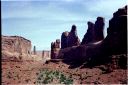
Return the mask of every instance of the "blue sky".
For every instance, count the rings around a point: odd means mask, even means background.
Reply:
[[[27,39],[31,40],[33,46],[35,45],[37,50],[50,50],[51,41],[52,42],[56,40],[61,38],[61,33],[65,31],[70,31],[72,25],[75,24],[77,27],[77,33],[81,41],[83,37],[86,32],[87,28],[87,22],[90,21],[95,22],[97,17],[100,16],[104,17],[105,19],[105,26],[104,33],[105,37],[107,35],[106,30],[107,29],[109,20],[112,18],[114,12],[118,10],[118,8],[121,8],[125,6],[126,4],[126,0],[2,0],[2,35],[16,35],[24,37]]]

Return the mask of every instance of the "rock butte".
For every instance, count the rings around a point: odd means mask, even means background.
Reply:
[[[9,61],[11,60],[16,61],[29,60],[33,60],[31,61],[35,60],[42,61],[44,58],[44,60],[48,58],[50,57],[50,51],[42,51],[41,53],[37,51],[36,51],[35,47],[36,48],[34,45],[34,51],[31,51],[32,45],[31,46],[31,41],[24,38],[20,36],[2,36],[2,60],[5,61]],[[47,55],[47,58],[46,57]]]
[[[76,37],[74,32],[74,36],[72,36],[72,38],[69,37],[70,33],[67,33],[68,35],[66,36],[66,32],[62,33],[61,39],[62,49],[60,49],[60,51],[58,55],[58,60],[59,58],[69,63],[73,63],[82,62],[82,63],[87,62],[92,62],[94,65],[106,62],[107,61],[109,57],[108,56],[119,54],[126,54],[127,52],[127,6],[123,7],[125,8],[120,8],[119,10],[114,13],[112,18],[109,22],[109,26],[107,30],[108,35],[107,35],[105,39],[103,35],[104,23],[104,18],[100,17],[98,17],[94,25],[90,20],[87,24],[88,24],[88,28],[87,32],[84,36],[83,41],[82,39],[81,45],[74,43],[75,42],[71,39],[75,39]],[[69,40],[71,44],[69,46],[68,44]],[[76,27],[74,27],[74,30],[76,30]],[[78,40],[78,37],[77,38]]]

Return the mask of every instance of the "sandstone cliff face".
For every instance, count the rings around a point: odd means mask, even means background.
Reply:
[[[30,55],[31,53],[31,41],[19,36],[2,36],[2,56],[3,54],[2,58],[5,58],[4,54],[5,55],[7,56],[5,57],[9,56],[7,57],[11,56],[11,57],[15,56],[19,57],[21,55]]]
[[[2,51],[5,50],[11,52],[16,52],[21,54],[25,53],[23,54],[30,54],[31,52],[31,41],[28,40],[22,37],[16,36],[2,36]]]
[[[118,11],[113,14],[113,18],[109,21],[109,26],[107,30],[108,34],[106,38],[104,39],[103,40],[103,36],[95,38],[99,42],[91,43],[86,45],[82,45],[72,48],[68,48],[68,51],[67,49],[63,50],[61,50],[60,55],[60,57],[64,59],[64,61],[69,61],[67,62],[71,64],[71,63],[75,62],[75,64],[78,62],[82,63],[84,62],[88,62],[94,65],[96,65],[96,63],[101,64],[99,63],[104,63],[108,61],[110,61],[108,57],[109,56],[114,55],[123,54],[127,53],[127,7],[125,7],[118,10]],[[95,27],[100,28],[102,29],[100,30],[101,29],[98,30],[97,28],[97,31],[102,31],[103,28],[102,27],[104,26],[103,19],[101,18],[99,19],[97,19],[97,21],[99,20],[101,22],[103,23],[99,24],[100,25]],[[98,34],[97,36],[99,35],[103,35],[102,34],[103,33],[101,32],[97,32]],[[99,41],[100,39],[102,41]],[[101,33],[101,34],[99,34],[99,33]],[[124,62],[126,62],[125,60]]]
[[[123,8],[118,9],[118,11],[113,14],[113,18],[109,21],[109,26],[107,30],[107,32],[108,34],[103,43],[104,46],[109,49],[108,51],[110,52],[111,50],[111,53],[118,54],[123,53],[127,53],[127,6],[126,6]]]

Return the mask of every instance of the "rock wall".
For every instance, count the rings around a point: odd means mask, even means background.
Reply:
[[[30,54],[31,52],[31,41],[19,36],[2,36],[2,51],[5,51],[3,50],[8,51],[13,53],[14,52],[16,52],[22,54]]]
[[[19,36],[2,36],[2,59],[9,60],[10,59],[14,60],[18,59],[22,60],[24,58],[25,59],[29,58],[27,56],[31,55],[31,41]]]
[[[97,26],[98,29],[96,30],[100,32],[97,32],[97,36],[96,36],[95,40],[99,42],[96,42],[85,45],[81,45],[76,47],[72,47],[61,50],[60,55],[60,57],[64,59],[64,61],[65,61],[71,64],[82,63],[87,62],[91,63],[88,65],[94,65],[104,63],[110,61],[110,57],[109,59],[108,56],[122,54],[126,54],[127,52],[127,7],[125,7],[118,10],[118,11],[114,13],[112,18],[109,22],[109,26],[107,30],[108,34],[106,38],[104,40],[102,35],[103,31],[104,24],[103,22],[103,18],[97,18],[97,20],[95,24],[98,23],[102,23],[102,24],[98,26],[99,25],[95,26],[94,30]],[[100,36],[100,37],[96,37],[98,36]],[[102,41],[99,41],[100,40]]]
[[[107,36],[104,41],[104,46],[108,49],[109,49],[108,51],[115,54],[126,53],[128,52],[126,52],[127,50],[127,6],[126,6],[123,8],[118,9],[118,11],[113,14],[113,18],[109,21],[109,26],[107,30],[108,35]]]

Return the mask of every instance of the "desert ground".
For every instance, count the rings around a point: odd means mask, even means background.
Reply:
[[[126,84],[127,82],[127,70],[123,69],[114,69],[114,70],[110,72],[106,72],[108,71],[104,68],[108,68],[104,65],[99,66],[92,68],[83,68],[79,67],[72,69],[69,68],[69,65],[65,64],[60,61],[54,62],[49,62],[45,64],[40,61],[21,61],[3,61],[2,64],[2,85],[15,84],[49,84],[60,84],[60,79],[55,79],[55,77],[53,74],[53,80],[47,81],[49,82],[44,82],[43,79],[44,78],[38,77],[42,74],[42,75],[46,75],[46,74],[42,73],[41,74],[41,70],[46,70],[53,72],[57,72],[57,71],[64,75],[66,79],[67,78],[71,80],[72,81],[66,82],[61,82],[61,84],[72,84],[70,83],[77,84],[116,84]],[[44,80],[47,80],[45,76]],[[42,82],[38,82],[41,80],[42,80]]]

